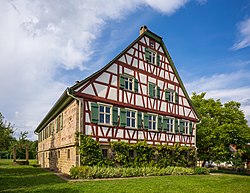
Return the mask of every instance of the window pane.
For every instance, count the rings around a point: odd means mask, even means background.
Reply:
[[[147,116],[149,117],[149,121],[153,120],[152,119],[152,116],[151,115]]]
[[[152,129],[152,122],[149,122],[149,129]]]
[[[108,114],[106,114],[106,123],[109,124],[110,122],[110,115]]]
[[[127,111],[127,117],[130,117],[130,111]]]
[[[135,112],[132,112],[132,117],[135,117]]]
[[[99,108],[100,112],[104,112],[104,106],[99,106]]]
[[[133,91],[131,90],[133,90],[132,87],[133,89],[132,83],[131,81],[130,83],[129,90]]]
[[[99,114],[99,119],[100,123],[104,123],[104,114]]]
[[[127,126],[130,127],[130,120],[131,119],[127,118]]]
[[[106,107],[106,113],[110,113],[110,107]]]
[[[135,119],[132,119],[132,127],[135,127]]]
[[[156,128],[156,122],[153,122],[153,130],[157,129]]]
[[[125,89],[128,89],[128,81],[125,81]]]

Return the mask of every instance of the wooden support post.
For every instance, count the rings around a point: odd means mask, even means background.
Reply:
[[[26,160],[27,162],[29,158],[28,145],[29,144],[26,144]]]
[[[13,162],[16,162],[16,146],[14,144],[13,151]]]

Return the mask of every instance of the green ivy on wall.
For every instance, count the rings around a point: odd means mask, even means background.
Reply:
[[[80,137],[80,145],[79,145],[81,160],[81,164],[91,166],[95,165],[104,166],[111,166],[115,164],[116,166],[129,167],[139,167],[154,166],[162,168],[169,166],[188,167],[194,167],[196,163],[195,149],[186,146],[182,146],[177,143],[173,146],[165,145],[158,145],[154,147],[145,141],[140,141],[135,144],[130,144],[126,142],[122,141],[116,141],[109,143],[112,151],[112,155],[109,155],[109,158],[103,158],[101,148],[99,143],[90,137],[82,134],[78,134],[78,137]],[[129,155],[129,151],[135,151],[135,157],[130,159]]]

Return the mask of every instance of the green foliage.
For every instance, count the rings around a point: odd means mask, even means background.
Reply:
[[[137,166],[147,166],[150,162],[152,166],[153,165],[153,161],[154,151],[153,147],[144,141],[139,141],[138,143],[134,144],[134,147],[133,147],[136,152],[136,156],[134,160],[134,165]]]
[[[141,141],[136,144],[129,144],[123,141],[119,141],[111,142],[110,145],[112,149],[114,157],[113,160],[103,159],[99,143],[94,140],[89,136],[85,136],[81,134],[77,136],[81,138],[81,143],[80,147],[81,161],[82,165],[92,166],[96,165],[101,166],[114,166],[115,161],[116,166],[131,167],[152,167],[154,166],[162,168],[169,166],[190,167],[194,167],[196,162],[195,155],[195,149],[177,144],[173,146],[163,145],[158,145],[154,148],[150,145],[145,142],[146,141]],[[129,150],[132,150],[136,152],[135,159],[129,158]]]
[[[120,178],[129,177],[150,176],[155,176],[174,175],[191,175],[195,174],[195,173],[194,169],[190,168],[176,167],[171,167],[169,166],[165,168],[153,167],[110,167],[88,166],[82,166],[80,167],[72,167],[70,171],[70,174],[71,178],[78,179],[85,179],[106,178]],[[204,172],[202,173],[199,174],[209,174]]]
[[[250,129],[248,126],[243,112],[240,108],[240,103],[233,101],[228,102],[223,105],[219,100],[209,99],[205,99],[205,93],[201,93],[200,96],[193,92],[192,101],[198,112],[201,117],[201,121],[197,126],[197,144],[198,152],[197,150],[199,160],[203,160],[203,166],[206,161],[223,162],[228,161],[233,157],[233,153],[229,147],[232,144],[236,145],[237,150],[243,150],[247,148],[247,145],[250,141]]]
[[[110,143],[111,147],[114,152],[114,161],[120,165],[124,165],[124,166],[128,165],[129,161],[129,148],[130,148],[129,144],[123,141],[115,141]]]
[[[1,113],[0,111],[0,137],[1,135],[0,140],[0,151],[4,151],[7,152],[15,140],[15,138],[13,136],[14,131],[13,129],[13,125],[12,127],[11,123],[7,122],[4,117]]]
[[[210,171],[208,168],[202,167],[197,167],[195,168],[194,169],[194,174],[199,175],[203,175],[201,174],[207,175],[211,172]]]
[[[86,136],[82,134],[77,134],[77,138],[80,138],[80,144],[79,146],[81,159],[81,163],[84,165],[90,166],[102,164],[102,154],[99,143],[95,141],[95,140],[90,137]]]

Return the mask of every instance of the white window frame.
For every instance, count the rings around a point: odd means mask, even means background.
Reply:
[[[150,64],[154,64],[155,65],[156,64],[157,56],[156,52],[150,49],[148,50],[149,54],[149,62]]]
[[[128,75],[125,74],[124,77],[124,89],[130,91],[134,92],[134,77],[132,77]],[[126,88],[126,82],[128,82],[128,88]],[[129,83],[132,83],[132,88],[129,88],[131,84]]]
[[[189,134],[189,122],[187,121],[182,121],[184,122],[183,127],[183,133],[185,134]]]
[[[150,114],[152,113],[148,114],[148,126],[149,130],[157,131],[158,129],[158,122],[157,124],[158,120],[158,115],[156,114]],[[155,121],[151,121],[151,123],[150,122],[150,116],[154,116],[155,117]],[[155,129],[152,128],[153,127],[153,123],[155,122]],[[151,124],[151,128],[150,128],[150,124]]]
[[[112,109],[113,111],[112,105],[108,105],[103,103],[97,103],[98,105],[98,124],[103,125],[112,125]],[[109,107],[110,109],[110,114],[109,112],[110,117],[110,121],[108,124],[106,121],[106,116],[107,112],[106,114],[106,108]],[[100,120],[100,114],[104,114],[104,123],[101,123]],[[104,108],[104,112],[100,113],[100,106],[103,106]]]
[[[137,110],[136,110],[125,108],[126,112],[126,127],[129,128],[137,128]],[[127,117],[128,119],[127,114],[128,111],[136,113],[135,114],[135,119],[134,117],[135,122],[135,126],[133,126],[135,127],[131,126],[132,125],[132,121],[131,112],[130,114],[130,126],[127,125]]]
[[[172,117],[168,117],[166,118],[170,121],[167,123],[167,127],[169,128],[167,128],[169,132],[174,133],[175,125],[175,119],[171,118]],[[171,122],[172,122],[172,123],[171,124]]]

